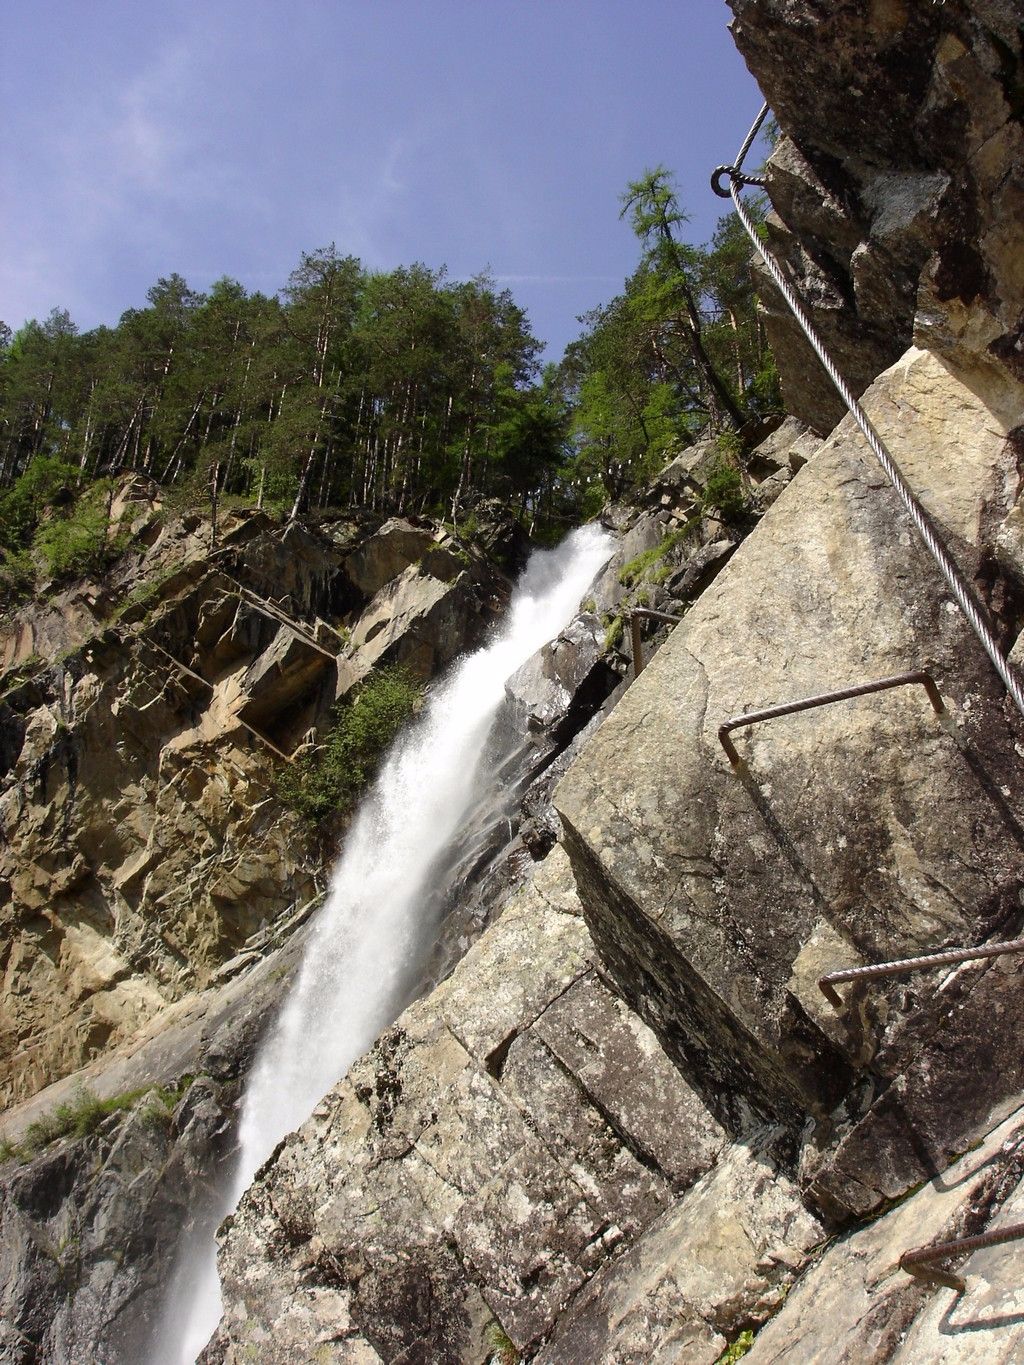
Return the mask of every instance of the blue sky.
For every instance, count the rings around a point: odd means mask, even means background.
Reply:
[[[636,262],[636,245],[617,203],[626,183],[660,162],[674,170],[695,241],[707,240],[723,207],[707,187],[711,167],[732,157],[761,99],[725,28],[730,14],[724,0],[518,0],[515,4],[473,0],[139,0],[4,0],[0,74],[0,317],[13,326],[65,306],[82,328],[113,322],[161,276],[177,270],[198,290],[226,274],[267,293],[282,287],[302,252],[331,242],[380,270],[419,260],[464,278],[488,268],[525,309],[553,359],[580,330],[575,316],[613,296]]]

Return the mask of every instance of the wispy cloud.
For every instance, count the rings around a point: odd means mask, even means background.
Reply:
[[[331,221],[337,223],[338,236],[346,251],[356,255],[373,268],[383,268],[392,263],[387,244],[392,234],[394,221],[402,212],[402,204],[416,188],[416,162],[427,140],[426,128],[407,128],[389,138],[376,162],[368,160],[362,167],[351,164],[344,168],[344,188],[338,197],[336,213]]]
[[[614,284],[621,282],[619,276],[614,276],[591,274],[565,275],[559,274],[498,274],[493,277],[498,284],[531,284],[574,285],[582,283],[591,283]]]

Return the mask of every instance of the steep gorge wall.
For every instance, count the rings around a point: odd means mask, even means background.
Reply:
[[[1024,822],[1019,775],[1024,733],[871,456],[768,291],[765,297],[789,403],[826,441],[789,422],[755,453],[757,526],[748,537],[705,517],[650,601],[686,615],[648,667],[554,767],[564,843],[542,858],[557,826],[543,789],[514,857],[502,912],[441,985],[406,1012],[267,1165],[222,1235],[226,1315],[206,1360],[467,1361],[713,1361],[744,1332],[759,1329],[750,1359],[864,1360],[1013,1359],[1021,1348],[1012,1249],[975,1255],[962,1303],[898,1271],[906,1247],[1022,1216],[1018,958],[852,991],[834,1012],[815,983],[829,968],[1020,932]],[[4,641],[11,659],[72,649],[60,668],[19,679],[5,698],[14,914],[5,983],[13,1094],[68,1076],[18,1109],[10,1137],[84,1076],[108,1095],[203,1072],[166,1111],[157,1098],[4,1174],[0,1195],[5,1293],[0,1360],[139,1355],[178,1227],[231,1141],[232,1109],[256,1033],[291,970],[318,863],[267,793],[272,772],[336,693],[377,663],[402,660],[428,676],[489,620],[502,584],[420,526],[278,534],[242,518],[211,561],[206,527],[182,527],[168,558],[194,564],[97,632],[103,591],[85,585]],[[1024,587],[1019,489],[1021,276],[1020,22],[1011,3],[914,5],[897,0],[734,0],[737,41],[773,105],[785,134],[770,163],[771,231],[879,428],[1012,646]],[[561,726],[563,743],[615,681],[603,640],[623,614],[622,566],[692,521],[706,448],[675,459],[638,517],[613,514],[624,541],[579,619],[512,686],[542,748]],[[917,666],[935,674],[948,711],[937,718],[920,689],[894,691],[735,733],[745,767],[734,772],[716,738],[720,722],[749,708]],[[148,717],[125,759],[109,715]]]
[[[0,1008],[4,1043],[0,1080],[7,1103],[0,1144],[0,1360],[143,1360],[180,1239],[216,1210],[218,1170],[233,1150],[240,1087],[259,1037],[291,977],[341,827],[312,834],[281,801],[276,777],[329,724],[332,704],[379,667],[397,664],[426,682],[486,634],[508,595],[506,575],[475,550],[429,522],[345,520],[280,528],[259,512],[222,517],[214,547],[209,523],[196,516],[160,516],[156,487],[134,479],[114,499],[114,532],[129,517],[136,546],[101,579],[52,589],[0,621],[0,641],[10,663],[0,691],[3,945]]]
[[[399,663],[426,680],[487,628],[506,589],[505,580],[477,559],[459,558],[442,545],[432,529],[396,521],[369,537],[354,526],[337,525],[332,536],[296,525],[281,533],[261,514],[229,517],[211,553],[208,525],[195,518],[159,524],[153,511],[136,530],[151,530],[147,552],[98,588],[80,584],[14,616],[5,639],[16,661],[0,703],[5,759],[0,798],[3,949],[0,995],[0,1098],[20,1100],[120,1044],[174,1002],[208,985],[227,962],[313,902],[323,885],[321,850],[275,795],[275,778],[286,759],[326,721],[330,705],[377,665]]]
[[[817,324],[858,395],[914,341],[962,369],[990,368],[1006,381],[1005,397],[1012,406],[1024,375],[1024,280],[1020,257],[1019,224],[1024,213],[1024,96],[1020,68],[1020,6],[1011,0],[945,0],[941,3],[881,0],[732,0],[734,38],[763,91],[784,135],[768,163],[768,193],[776,212],[769,220],[769,238],[812,306]],[[821,432],[829,431],[845,410],[766,274],[762,294],[789,410]]]
[[[897,1268],[903,1250],[1020,1217],[1024,1128],[1019,957],[852,989],[836,1012],[816,986],[825,970],[1019,933],[1024,855],[1023,727],[869,452],[780,314],[773,323],[786,394],[825,439],[589,739],[554,793],[565,841],[440,989],[401,1019],[266,1167],[222,1237],[228,1312],[205,1360],[287,1360],[304,1351],[340,1361],[527,1359],[549,1362],[713,1361],[744,1331],[756,1332],[750,1360],[1016,1359],[1022,1345],[1013,1248],[971,1257],[966,1296],[917,1282]],[[1019,635],[1022,574],[1019,532],[1021,230],[1021,18],[1010,3],[915,5],[894,0],[734,0],[737,38],[785,133],[768,175],[779,216],[770,226],[876,424],[991,612],[1008,649]],[[737,732],[738,771],[716,738],[720,723],[751,708],[918,667],[935,676],[947,710],[937,717],[920,688],[900,689]]]

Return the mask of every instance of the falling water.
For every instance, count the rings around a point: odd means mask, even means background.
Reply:
[[[506,621],[492,644],[465,658],[435,692],[424,714],[396,745],[359,810],[333,875],[330,895],[312,927],[296,982],[253,1067],[243,1105],[237,1168],[222,1214],[234,1208],[258,1169],[284,1135],[296,1128],[404,1007],[435,926],[422,924],[424,905],[435,899],[447,849],[502,758],[486,745],[505,693],[506,679],[565,626],[611,549],[609,537],[595,526],[575,531],[556,551],[535,552],[513,596]],[[162,1360],[190,1365],[215,1329],[222,1309],[212,1236],[179,1268],[163,1317],[162,1341],[155,1350]]]

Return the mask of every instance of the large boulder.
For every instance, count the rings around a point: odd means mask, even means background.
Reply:
[[[1004,1245],[976,1251],[955,1272],[965,1280],[965,1294],[934,1280],[922,1282],[899,1268],[902,1253],[992,1228],[1003,1229],[1024,1219],[1021,1148],[1024,1133],[1024,1112],[1018,1109],[940,1177],[935,1177],[890,1212],[830,1246],[792,1292],[776,1318],[758,1334],[746,1359],[753,1365],[797,1360],[858,1365],[865,1360],[915,1365],[923,1362],[1008,1364],[1020,1359],[1024,1344],[1018,1257]],[[937,1262],[935,1268],[949,1275],[950,1259]]]
[[[742,1134],[754,1114],[798,1128],[809,1117],[819,1146],[870,1107],[873,1089],[856,1089],[873,1056],[892,1078],[919,1057],[918,1086],[934,1085],[927,1140],[938,1168],[956,1142],[968,1142],[1018,1083],[1017,1067],[976,1066],[955,1110],[940,1102],[944,1072],[927,1061],[938,1018],[928,987],[874,986],[867,1004],[837,1015],[818,992],[817,976],[826,970],[982,939],[1014,923],[1022,862],[1016,792],[1016,721],[1004,712],[1001,686],[851,421],[842,424],[776,502],[590,742],[555,793],[590,928],[614,980],[729,1129]],[[1003,388],[976,371],[964,380],[931,354],[913,351],[875,383],[864,402],[970,576],[989,563],[986,541],[1006,509],[1017,481]],[[921,666],[934,672],[951,717],[940,724],[920,688],[907,688],[770,722],[732,735],[744,765],[735,772],[717,740],[718,725],[744,711]],[[886,1124],[877,1122],[855,1168],[864,1186],[830,1184],[836,1204],[862,1209],[921,1178],[921,1165],[899,1157],[899,1181],[870,1180],[887,1162]],[[998,994],[1003,1019],[1013,1016],[1012,990]]]
[[[361,542],[346,558],[344,564],[345,572],[354,585],[365,598],[371,598],[385,585],[397,577],[412,564],[418,563],[435,542],[430,531],[401,518],[393,518],[385,523],[378,532]]]
[[[597,617],[591,613],[581,613],[555,639],[544,646],[507,681],[506,692],[514,710],[524,720],[524,726],[543,748],[556,747],[561,739],[567,738],[580,727],[581,719],[588,719],[617,685],[618,677],[608,666],[604,657],[604,631]]]
[[[466,649],[480,642],[502,605],[503,578],[483,568],[478,561],[464,561],[449,551],[433,545],[420,561],[411,564],[384,584],[357,618],[351,632],[352,662],[358,677],[376,666],[402,666],[423,680],[428,680]]]

